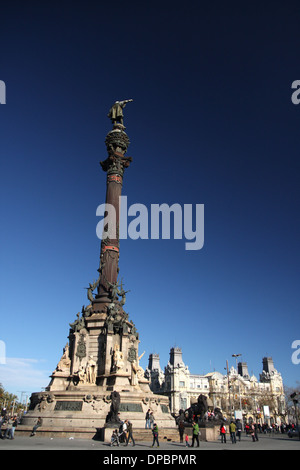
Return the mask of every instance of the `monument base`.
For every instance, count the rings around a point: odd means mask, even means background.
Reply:
[[[201,434],[200,437],[200,441],[207,441],[205,442],[212,441],[217,441],[219,437],[220,433],[219,428],[220,430],[220,425],[205,425],[205,424],[199,426],[199,430]]]
[[[111,395],[106,388],[97,386],[91,386],[75,390],[56,391],[36,393],[32,394],[30,408],[17,429],[19,433],[30,433],[38,418],[41,417],[43,421],[42,425],[37,431],[40,435],[57,436],[66,436],[82,438],[93,438],[102,434],[104,441],[110,440],[112,431],[120,426],[115,423],[106,423],[111,409]],[[146,392],[142,390],[133,389],[120,391],[119,417],[121,421],[130,420],[133,426],[133,430],[144,429],[146,412],[150,408],[153,413],[155,421],[161,431],[165,430],[166,435],[177,433],[177,428],[174,418],[170,415],[168,397],[154,394],[150,391]],[[152,433],[147,432],[147,440],[152,439]]]
[[[220,424],[212,423],[200,423],[199,426],[200,435],[199,436],[199,441],[209,442],[218,441],[218,440],[220,433]],[[187,422],[184,423],[185,428],[184,433],[189,435],[190,442],[192,442],[193,434],[193,427],[191,423],[185,423]]]

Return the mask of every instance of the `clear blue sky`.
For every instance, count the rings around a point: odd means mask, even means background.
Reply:
[[[299,39],[300,7],[297,1],[281,2],[170,2],[22,1],[2,1],[0,77],[6,84],[8,104],[0,106],[1,191],[0,276],[1,340],[6,343],[7,364],[0,366],[0,381],[10,391],[38,391],[47,384],[67,341],[70,324],[87,301],[85,287],[96,278],[99,262],[100,242],[96,235],[96,207],[105,201],[106,175],[98,164],[106,158],[105,137],[112,126],[106,114],[114,101],[129,98],[135,100],[125,108],[125,125],[131,144],[127,152],[134,160],[125,174],[123,192],[129,203],[205,204],[205,244],[201,251],[185,251],[184,240],[121,240],[120,273],[129,292],[126,307],[140,334],[140,351],[146,351],[142,361],[143,368],[151,351],[160,353],[162,368],[168,363],[170,347],[182,347],[184,360],[192,373],[207,373],[214,369],[223,373],[227,358],[233,366],[232,353],[242,353],[250,371],[259,376],[264,355],[271,355],[286,385],[294,386],[299,379],[300,366],[292,363],[292,342],[300,338],[299,301],[299,201],[299,137],[300,107],[291,102],[291,83],[300,78]]]

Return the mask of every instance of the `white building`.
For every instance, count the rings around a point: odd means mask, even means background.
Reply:
[[[170,349],[170,359],[163,372],[161,368],[158,354],[150,354],[149,359],[149,364],[144,374],[151,383],[150,387],[154,393],[164,394],[169,396],[171,412],[177,414],[180,409],[187,410],[197,399],[200,394],[206,395],[208,399],[208,404],[211,409],[220,408],[225,416],[230,416],[241,408],[245,419],[276,422],[281,422],[285,412],[285,403],[283,386],[281,374],[275,369],[272,358],[263,358],[263,368],[259,382],[255,376],[250,377],[246,362],[240,362],[237,370],[232,367],[228,374],[224,375],[218,372],[211,372],[204,375],[191,374],[187,365],[183,362],[181,349],[176,347]],[[269,417],[267,414],[269,409]]]

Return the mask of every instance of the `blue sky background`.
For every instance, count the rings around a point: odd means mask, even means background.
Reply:
[[[106,176],[98,163],[106,158],[105,137],[112,125],[106,115],[115,100],[134,98],[125,110],[126,131],[131,141],[127,155],[134,159],[124,178],[123,193],[131,204],[139,202],[149,207],[154,203],[205,204],[205,245],[200,251],[185,251],[185,240],[122,240],[120,255],[120,275],[129,291],[126,307],[140,334],[140,351],[147,351],[140,364],[146,368],[150,352],[159,352],[162,368],[168,363],[170,347],[182,347],[184,360],[192,373],[225,372],[226,360],[233,365],[232,353],[242,353],[250,373],[260,376],[263,356],[271,355],[286,385],[293,386],[299,379],[300,365],[293,365],[291,343],[300,337],[299,304],[299,149],[300,106],[291,102],[291,83],[300,78],[299,46],[300,5],[297,1],[279,2],[175,2],[29,1],[12,0],[1,3],[1,32],[0,79],[6,82],[6,104],[0,107],[1,194],[0,277],[1,339],[6,345],[7,364],[0,366],[0,381],[10,391],[37,391],[46,386],[67,341],[70,324],[87,301],[85,287],[96,278],[99,262],[100,242],[96,235],[96,207],[105,200]]]

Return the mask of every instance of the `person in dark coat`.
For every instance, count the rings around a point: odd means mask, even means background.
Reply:
[[[135,446],[135,442],[132,434],[132,423],[130,421],[126,420],[127,422],[127,434],[126,447],[129,443],[130,438],[131,439],[133,444],[133,446]]]

